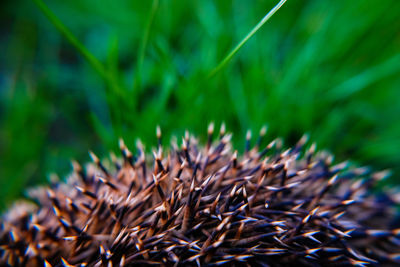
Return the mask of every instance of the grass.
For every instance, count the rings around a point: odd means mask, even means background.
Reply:
[[[234,56],[249,39],[275,14],[275,12],[279,10],[286,1],[287,0],[281,0],[278,4],[265,15],[261,20],[234,48],[211,72],[208,77],[212,77],[218,73]]]
[[[90,148],[99,155],[105,155],[111,150],[117,151],[117,140],[121,135],[130,147],[134,146],[136,138],[140,137],[148,149],[156,143],[155,128],[159,123],[166,137],[182,134],[186,128],[198,134],[204,141],[207,122],[226,123],[228,129],[234,133],[234,140],[241,149],[246,130],[258,131],[264,123],[268,125],[268,139],[281,135],[289,146],[306,131],[320,148],[326,148],[335,154],[338,161],[350,158],[356,163],[378,169],[392,168],[393,172],[392,183],[399,183],[400,137],[400,40],[398,15],[400,11],[400,2],[396,0],[312,1],[288,1],[262,28],[254,27],[279,1],[110,1],[43,1],[20,0],[1,3],[0,46],[0,84],[0,203],[2,208],[21,195],[26,187],[47,182],[48,173],[55,172],[64,178],[70,170],[69,161],[72,157],[82,162],[90,160],[87,152]],[[216,75],[208,78],[213,69]]]

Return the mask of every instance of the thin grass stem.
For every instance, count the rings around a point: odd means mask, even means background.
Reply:
[[[216,75],[233,57],[250,38],[268,21],[280,8],[286,1],[287,0],[281,0],[274,8],[269,11],[253,29],[236,45],[233,49],[210,73],[208,77],[210,78]]]
[[[151,9],[145,29],[142,40],[141,41],[138,54],[137,65],[137,69],[136,67],[134,78],[135,76],[134,83],[134,90],[136,90],[141,86],[142,70],[145,54],[146,49],[150,33],[151,28],[154,20],[155,14],[158,8],[159,4],[159,0],[153,0]]]
[[[61,21],[48,7],[42,0],[32,0],[42,12],[56,28],[82,55],[88,62],[92,66],[94,70],[98,72],[105,80],[109,80],[108,75],[102,63],[77,39],[73,34]]]

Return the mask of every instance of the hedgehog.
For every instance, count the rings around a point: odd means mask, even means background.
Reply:
[[[158,142],[151,155],[146,154],[144,145],[138,140],[136,153],[132,153],[120,138],[121,158],[112,154],[110,159],[101,160],[91,151],[92,162],[83,167],[73,160],[73,172],[65,182],[54,181],[50,186],[33,189],[29,193],[35,202],[18,202],[1,218],[0,243],[0,261],[1,265],[20,266],[236,266],[394,266],[400,263],[400,231],[396,209],[400,199],[397,189],[375,191],[376,184],[388,175],[388,171],[374,172],[365,167],[355,167],[347,162],[335,163],[332,155],[323,151],[317,151],[315,143],[309,144],[307,136],[303,136],[293,147],[285,149],[280,138],[269,142],[265,140],[266,128],[262,128],[257,139],[252,141],[251,131],[247,132],[244,153],[239,153],[234,148],[223,123],[218,134],[214,130],[214,124],[210,124],[204,145],[186,131],[180,146],[174,139],[169,149],[163,148],[161,131],[158,126],[156,133]]]

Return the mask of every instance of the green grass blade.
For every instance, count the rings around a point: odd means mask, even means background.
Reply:
[[[269,11],[253,29],[237,44],[234,48],[220,63],[209,75],[209,78],[213,77],[213,76],[221,70],[233,57],[248,40],[266,23],[280,8],[286,1],[287,0],[281,0],[274,8]]]
[[[109,81],[108,75],[102,63],[91,53],[88,50],[73,34],[61,21],[48,7],[42,0],[32,0],[42,12],[56,28],[82,55],[88,62],[93,68],[96,71],[107,81]]]
[[[143,63],[145,55],[145,52],[148,41],[151,28],[152,24],[154,20],[155,14],[157,10],[159,5],[159,1],[157,0],[153,0],[152,6],[151,9],[148,20],[146,24],[145,30],[140,44],[137,62],[137,69],[136,67],[134,78],[135,76],[134,85],[134,89],[135,89],[141,86],[141,76]]]
[[[350,97],[370,85],[388,76],[397,74],[400,70],[400,54],[396,54],[396,55],[380,64],[372,67],[353,77],[347,80],[336,87],[329,92],[329,97],[332,99],[344,99]]]

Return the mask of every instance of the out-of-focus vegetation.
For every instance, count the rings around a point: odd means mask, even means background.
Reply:
[[[265,123],[269,125],[268,138],[282,136],[287,144],[291,144],[307,131],[320,148],[325,148],[333,152],[339,161],[349,158],[360,164],[370,165],[375,169],[391,168],[394,172],[393,181],[399,183],[400,174],[400,0],[308,0],[290,0],[256,33],[221,71],[211,78],[207,76],[223,58],[278,1],[265,0],[251,1],[183,1],[179,0],[141,1],[130,0],[110,1],[88,0],[44,1],[55,15],[103,66],[102,76],[84,57],[54,26],[32,0],[2,1],[0,11],[0,200],[2,207],[23,194],[24,188],[46,182],[49,172],[58,172],[62,178],[70,171],[69,160],[73,158],[83,162],[88,160],[87,151],[92,148],[99,156],[116,149],[118,137],[122,136],[131,148],[139,136],[148,147],[155,144],[155,125],[160,124],[167,139],[172,134],[181,134],[187,128],[204,138],[207,124],[211,121],[218,123],[225,121],[237,144],[242,147],[245,131],[249,128],[257,131]]]

